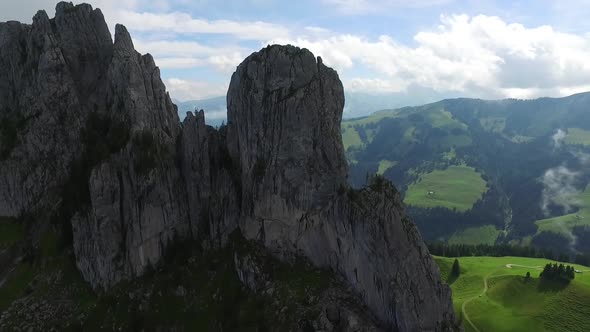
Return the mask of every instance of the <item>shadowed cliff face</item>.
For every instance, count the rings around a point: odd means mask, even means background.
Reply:
[[[341,277],[385,327],[402,331],[443,331],[454,319],[449,288],[441,283],[439,273],[413,223],[405,215],[396,189],[390,184],[377,178],[371,186],[359,191],[346,188],[347,168],[339,129],[345,98],[339,76],[308,51],[291,46],[270,46],[249,56],[234,72],[228,92],[228,126],[216,130],[205,125],[203,112],[189,115],[181,125],[151,56],[138,54],[125,27],[117,26],[113,43],[101,13],[87,5],[58,4],[56,17],[50,20],[44,12],[37,13],[32,26],[14,22],[0,23],[0,115],[2,121],[0,149],[0,216],[34,215],[39,226],[52,221],[70,235],[79,271],[94,288],[108,288],[122,280],[142,275],[149,267],[162,262],[167,247],[176,241],[195,240],[206,250],[226,246],[230,233],[239,230],[246,239],[257,242],[285,262],[303,255],[318,267],[327,267]],[[260,269],[236,258],[238,275],[244,276],[241,266],[248,265],[247,287]]]
[[[454,320],[449,287],[441,283],[438,270],[413,223],[405,216],[399,195],[392,185],[378,177],[370,187],[359,191],[347,190],[345,186],[347,171],[340,132],[340,124],[344,101],[343,88],[336,72],[322,64],[321,58],[316,59],[309,51],[290,46],[270,46],[246,58],[233,75],[228,93],[228,148],[235,162],[240,165],[242,194],[240,229],[246,238],[263,242],[273,253],[285,259],[302,253],[318,266],[328,267],[346,279],[372,311],[388,326],[404,331],[444,330],[446,324]]]
[[[344,156],[340,131],[340,124],[344,102],[343,87],[335,71],[325,66],[307,50],[289,46],[271,46],[248,57],[233,74],[228,93],[228,148],[234,160],[240,165],[244,213],[258,217],[271,216],[277,217],[278,209],[284,209],[285,217],[292,217],[296,210],[304,211],[325,205],[338,188],[346,184],[347,163]]]

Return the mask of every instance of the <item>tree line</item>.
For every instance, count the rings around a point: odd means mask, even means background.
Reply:
[[[513,256],[539,258],[545,258],[555,260],[562,260],[557,258],[551,250],[538,248],[527,246],[517,246],[506,244],[496,244],[492,245],[484,244],[471,245],[467,244],[450,244],[443,242],[435,242],[426,244],[432,255],[447,257],[478,256],[490,256],[494,257],[509,256]]]
[[[558,264],[554,263],[555,264],[546,264],[543,271],[541,272],[540,277],[547,280],[557,281],[565,283],[568,283],[575,278],[575,269],[571,266],[562,264]]]
[[[443,242],[426,243],[431,254],[438,256],[447,257],[478,256],[490,256],[494,257],[511,256],[537,258],[543,258],[551,260],[582,265],[586,266],[590,266],[590,254],[586,253],[582,254],[571,255],[563,253],[558,253],[546,248],[540,248],[529,246],[517,246],[506,244],[496,244],[492,245],[484,244],[473,245],[465,244],[450,244]]]

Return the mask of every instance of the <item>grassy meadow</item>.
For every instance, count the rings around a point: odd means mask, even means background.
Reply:
[[[477,202],[487,190],[486,183],[478,173],[472,167],[464,166],[451,166],[444,170],[438,170],[425,174],[421,175],[417,181],[409,186],[404,200],[405,204],[424,208],[439,207],[444,207],[450,209],[454,209],[461,212],[466,211],[472,208],[473,204]]]
[[[383,173],[388,170],[388,169],[397,165],[397,161],[383,160],[381,160],[378,167],[377,174],[381,175],[385,174]]]
[[[456,279],[449,277],[454,258],[434,257],[441,270],[442,278],[449,283],[453,291],[453,302],[456,314],[463,321],[466,332],[503,331],[541,332],[546,331],[570,331],[575,332],[590,331],[590,268],[572,264],[577,269],[585,272],[576,274],[576,278],[568,286],[539,280],[539,274],[543,266],[551,261],[545,259],[514,257],[458,257],[462,274]],[[524,279],[527,272],[531,274],[531,280]],[[487,291],[483,291],[487,282]],[[508,264],[513,264],[509,269]]]
[[[468,228],[455,232],[448,240],[448,244],[462,244],[473,245],[482,244],[493,245],[501,231],[497,229],[494,225],[483,225],[485,226],[473,227]]]
[[[585,130],[577,128],[568,128],[566,137],[565,137],[564,141],[566,144],[577,145],[581,145],[590,146],[590,131]]]

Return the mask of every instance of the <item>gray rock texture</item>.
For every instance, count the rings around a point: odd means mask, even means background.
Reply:
[[[52,223],[64,229],[64,239],[69,237],[81,275],[96,289],[107,289],[122,280],[136,277],[163,261],[167,248],[176,241],[195,240],[205,249],[224,247],[236,229],[285,262],[303,256],[317,266],[334,271],[387,329],[403,331],[442,331],[450,328],[454,318],[449,288],[440,281],[439,272],[413,223],[405,216],[397,190],[377,177],[369,188],[357,191],[347,187],[347,167],[339,128],[345,99],[339,76],[307,50],[289,46],[270,46],[249,56],[234,72],[228,92],[228,125],[217,130],[205,125],[203,112],[188,115],[182,124],[160,77],[159,70],[151,56],[137,53],[127,29],[118,24],[113,42],[100,10],[64,2],[57,4],[56,17],[50,20],[45,12],[38,12],[31,26],[14,22],[0,23],[0,217],[33,216],[38,223]],[[362,324],[350,309],[327,310],[316,321],[316,329],[375,330]],[[266,289],[265,275],[251,258],[236,253],[234,261],[239,276],[254,292]]]
[[[376,179],[372,187],[357,192],[345,189],[346,179],[346,165],[340,133],[340,123],[344,102],[343,88],[336,72],[326,67],[308,51],[294,47],[270,46],[248,57],[237,69],[232,78],[228,93],[228,146],[234,160],[241,165],[242,193],[242,213],[240,227],[246,238],[261,241],[272,251],[282,258],[303,254],[318,266],[329,267],[344,277],[372,311],[388,326],[404,331],[441,331],[454,320],[450,289],[441,282],[438,270],[413,223],[406,217],[397,191],[385,180]]]
[[[56,17],[51,19],[41,10],[35,17],[31,26],[9,21],[0,25],[0,114],[2,139],[0,145],[0,216],[37,215],[39,219],[49,216],[59,223],[71,223],[74,249],[78,266],[84,277],[96,288],[109,286],[124,278],[139,275],[149,266],[159,262],[170,239],[190,236],[191,223],[186,183],[176,162],[178,153],[176,144],[182,128],[176,110],[160,78],[160,73],[151,56],[137,53],[127,30],[121,24],[116,27],[114,44],[100,10],[84,5],[61,2],[56,6]],[[204,139],[195,128],[184,133],[186,145],[198,144]],[[66,188],[81,198],[64,197]],[[186,149],[193,160],[202,155]],[[191,209],[198,209],[198,204],[192,199]],[[210,158],[205,150],[202,156]],[[119,139],[118,145],[110,141]]]

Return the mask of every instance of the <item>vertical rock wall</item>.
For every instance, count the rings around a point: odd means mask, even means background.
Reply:
[[[338,75],[307,50],[289,46],[270,46],[249,56],[234,72],[228,92],[228,125],[217,130],[205,125],[203,113],[191,114],[181,124],[152,57],[137,53],[127,29],[118,24],[113,42],[99,9],[63,2],[57,5],[56,17],[50,20],[45,12],[38,12],[31,26],[14,22],[0,23],[0,216],[34,215],[42,221],[71,225],[72,240],[78,268],[94,288],[107,288],[121,280],[141,275],[148,267],[161,263],[167,247],[183,239],[197,240],[206,248],[224,246],[231,232],[239,229],[247,239],[258,241],[278,257],[286,260],[303,254],[316,265],[332,269],[345,280],[385,326],[403,331],[444,330],[447,323],[454,320],[449,288],[441,283],[438,271],[413,223],[405,215],[396,189],[384,181],[358,192],[347,189],[347,167],[339,128],[345,99]]]

